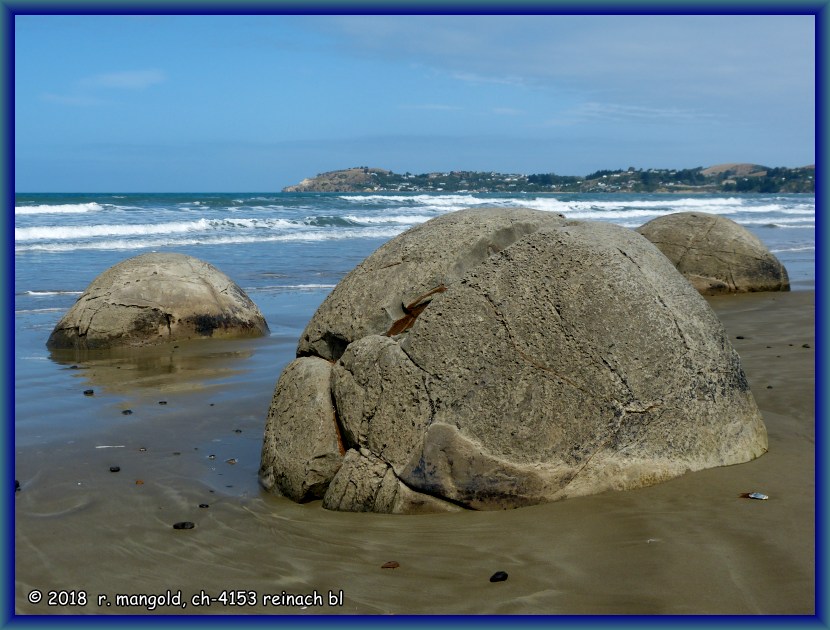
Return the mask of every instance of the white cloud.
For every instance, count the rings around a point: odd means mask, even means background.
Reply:
[[[106,101],[92,97],[80,95],[63,95],[51,93],[41,93],[40,98],[45,101],[66,105],[82,107],[95,106],[103,104]]]
[[[84,87],[97,87],[123,89],[138,90],[142,90],[153,85],[161,83],[165,81],[166,77],[165,73],[159,70],[152,69],[144,70],[126,71],[100,74],[84,78],[80,81],[80,85]]]
[[[700,120],[704,120],[710,123],[725,116],[686,108],[642,106],[613,103],[604,103],[591,101],[583,103],[573,108],[563,112],[555,118],[546,121],[547,126],[572,125],[594,121],[653,123],[686,123]]]

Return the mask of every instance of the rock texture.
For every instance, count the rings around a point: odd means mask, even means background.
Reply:
[[[725,217],[699,212],[687,212],[667,215],[654,219],[636,230],[658,247],[699,292],[705,295],[724,293],[763,291],[787,291],[790,287],[786,269],[758,238],[746,229]]]
[[[445,214],[409,230],[404,234],[386,243],[348,274],[329,295],[308,324],[301,337],[298,347],[298,356],[312,355],[338,360],[349,343],[370,334],[400,333],[406,330],[434,297],[492,255],[501,251],[525,235],[544,227],[564,226],[566,219],[561,215],[525,209],[482,208]]]
[[[170,253],[151,253],[128,259],[112,267],[97,277],[55,327],[47,342],[50,349],[92,350],[145,345],[187,339],[215,337],[256,336],[268,333],[268,327],[258,308],[234,282],[210,264],[186,255]]]
[[[338,432],[346,454],[323,495],[323,505],[330,509],[403,513],[449,509],[506,509],[610,490],[634,488],[663,481],[690,471],[747,461],[766,452],[766,431],[734,349],[707,303],[652,244],[633,231],[603,223],[574,223],[554,215],[527,210],[467,210],[430,221],[384,245],[345,279],[320,308],[300,341],[299,354],[317,355],[331,362],[329,389]],[[315,420],[300,427],[273,410],[306,407],[289,415],[317,413],[304,402],[311,390],[325,400],[325,377],[277,389],[265,435],[283,431],[315,443]],[[262,461],[276,461],[275,444],[266,437]]]

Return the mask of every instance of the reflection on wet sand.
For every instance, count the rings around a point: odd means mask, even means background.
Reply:
[[[247,344],[238,340],[229,341],[217,340],[197,340],[157,346],[78,353],[74,351],[51,351],[50,358],[67,369],[78,370],[78,375],[88,381],[89,385],[113,393],[127,393],[137,388],[151,388],[158,391],[170,392],[199,391],[214,385],[219,381],[241,374],[245,371],[239,364],[253,356],[255,340]]]

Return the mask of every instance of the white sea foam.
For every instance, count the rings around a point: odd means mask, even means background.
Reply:
[[[173,245],[177,246],[204,245],[202,246],[271,242],[308,242],[362,238],[391,238],[403,231],[405,227],[383,228],[359,228],[348,230],[305,230],[280,234],[242,235],[217,236],[213,234],[206,234],[201,238],[145,239],[128,240],[122,239],[104,240],[91,242],[55,243],[34,243],[15,247],[15,254],[30,251],[60,252],[82,250],[129,250],[165,247]]]
[[[382,224],[387,223],[407,225],[412,225],[425,222],[435,217],[434,216],[419,214],[417,215],[392,215],[370,216],[343,215],[343,219],[360,224]]]
[[[796,246],[792,247],[783,247],[774,249],[770,249],[770,252],[775,253],[789,252],[810,251],[815,251],[815,246]]]
[[[58,290],[54,291],[38,291],[28,290],[22,293],[25,295],[36,296],[70,295],[78,295],[82,294],[82,291],[62,291]]]
[[[205,219],[192,222],[179,222],[155,224],[129,224],[113,225],[109,224],[80,226],[49,226],[22,228],[15,228],[15,242],[39,240],[69,240],[96,237],[127,236],[151,234],[178,233],[203,230],[211,228],[211,222]]]
[[[308,290],[310,291],[324,289],[329,290],[334,288],[338,285],[332,284],[299,284],[295,285],[275,285],[259,287],[246,288],[246,292],[250,293],[263,292],[269,292],[292,291],[298,290],[303,291]]]
[[[102,237],[125,236],[138,236],[156,234],[175,234],[212,231],[237,228],[248,229],[279,229],[304,227],[302,223],[279,219],[235,218],[213,219],[202,218],[195,221],[151,224],[122,224],[118,225],[108,224],[81,226],[48,226],[21,228],[15,228],[15,242],[45,240],[72,240]]]
[[[104,209],[104,206],[94,202],[89,203],[77,204],[59,204],[53,205],[47,204],[43,205],[23,206],[15,206],[15,214],[18,215],[44,214],[61,213],[73,213],[73,214],[99,211]]]
[[[30,314],[52,312],[65,311],[66,309],[62,307],[52,307],[50,308],[28,309],[15,310],[15,314]]]

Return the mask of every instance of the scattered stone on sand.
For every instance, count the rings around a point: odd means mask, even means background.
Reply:
[[[193,522],[187,521],[178,522],[173,524],[173,528],[178,530],[187,529],[192,529],[196,526]]]
[[[392,569],[399,568],[400,564],[396,561],[389,561],[384,563],[381,567],[383,569]]]
[[[762,291],[788,291],[791,287],[786,269],[761,241],[747,229],[733,221],[722,216],[701,212],[683,212],[661,216],[639,227],[637,231],[658,247],[699,292],[705,295]]]
[[[259,475],[264,488],[300,502],[322,497],[324,509],[406,513],[465,509],[507,509],[606,491],[630,489],[658,483],[694,470],[746,462],[767,452],[767,433],[739,361],[719,320],[703,298],[654,245],[633,230],[599,222],[569,222],[556,215],[524,209],[463,210],[428,221],[385,244],[343,279],[315,313],[298,344],[298,358],[286,367],[277,383],[268,416]]]
[[[261,336],[268,333],[268,327],[260,311],[240,287],[212,265],[192,257],[174,253],[149,253],[122,261],[96,277],[75,303],[56,325],[47,342],[49,349],[81,351],[156,344],[177,340],[219,337]]]
[[[489,582],[497,582],[506,581],[508,577],[507,573],[503,571],[497,571],[490,577]]]

